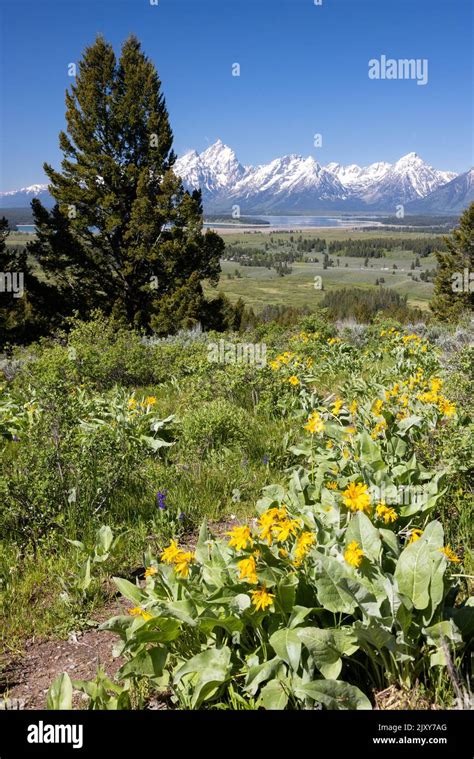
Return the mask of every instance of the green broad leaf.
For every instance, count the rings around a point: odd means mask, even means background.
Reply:
[[[365,626],[361,621],[356,621],[353,626],[353,631],[357,641],[362,648],[369,646],[373,647],[379,650],[385,649],[394,650],[396,646],[396,640],[393,634],[379,623],[374,621],[370,626]]]
[[[379,560],[381,549],[381,541],[379,531],[374,526],[365,513],[358,511],[350,520],[346,533],[345,540],[346,548],[351,542],[356,541],[364,552],[364,555],[370,560],[376,562]]]
[[[209,558],[209,547],[208,543],[209,537],[209,533],[207,525],[207,520],[205,519],[202,524],[200,528],[198,540],[196,545],[195,552],[196,561],[200,564],[204,564]]]
[[[161,677],[163,674],[167,659],[168,653],[166,647],[155,647],[147,650],[142,650],[128,662],[120,668],[118,675],[124,678],[137,676],[150,678]]]
[[[342,655],[352,655],[358,648],[357,642],[355,637],[351,632],[343,630],[322,629],[318,628],[309,627],[297,629],[298,636],[311,655],[318,669],[325,679],[337,679],[342,669]]]
[[[203,616],[198,619],[199,629],[208,636],[216,628],[222,628],[231,635],[235,632],[241,632],[245,626],[241,618],[231,616],[227,617],[217,617]]]
[[[288,625],[291,628],[297,628],[305,620],[308,615],[314,611],[314,607],[306,607],[295,605],[292,610]]]
[[[398,584],[399,592],[407,596],[412,602],[414,607],[420,610],[426,608],[430,601],[430,594],[429,590],[432,568],[432,561],[428,544],[424,541],[420,539],[404,548],[397,562],[394,576]]]
[[[81,567],[81,576],[78,582],[78,586],[81,590],[85,591],[89,586],[91,582],[91,561],[89,557]]]
[[[47,709],[52,710],[72,710],[72,699],[73,689],[71,680],[66,671],[57,676],[48,690],[47,699]]]
[[[403,433],[407,431],[414,426],[419,426],[423,421],[421,417],[414,415],[412,415],[398,422],[398,427],[399,431]]]
[[[251,606],[251,600],[249,594],[239,593],[232,598],[229,603],[229,608],[233,611],[240,615],[247,609]]]
[[[359,442],[361,455],[366,463],[371,463],[382,460],[382,458],[379,444],[371,438],[370,434],[365,429],[360,435]]]
[[[197,611],[195,606],[190,599],[183,599],[183,600],[164,603],[160,604],[160,612],[166,617],[170,617],[184,622],[194,628],[198,624],[198,620],[196,619]]]
[[[433,520],[426,526],[420,539],[427,543],[431,547],[435,549],[443,548],[444,544],[444,532],[442,524],[438,520]]]
[[[461,632],[463,639],[466,643],[471,643],[474,638],[474,605],[469,604],[473,597],[470,597],[463,606],[446,609],[446,613],[452,618],[456,626]]]
[[[197,709],[205,701],[213,697],[220,686],[229,678],[231,671],[231,650],[225,646],[219,649],[214,648],[206,650],[188,660],[185,664],[178,668],[174,675],[174,683],[179,684],[186,675],[193,675],[188,684],[192,693],[191,702],[191,709]]]
[[[442,644],[443,640],[449,641],[454,644],[458,644],[462,643],[462,637],[455,623],[454,623],[452,619],[439,622],[427,628],[424,628],[422,631],[425,636],[428,643],[432,645],[438,645]]]
[[[329,556],[321,555],[319,561],[320,571],[315,580],[319,603],[326,609],[333,612],[337,612],[352,613],[355,608],[355,603],[354,599],[351,595],[341,584],[344,580],[349,581],[351,577],[347,569],[336,559]]]
[[[158,451],[161,447],[169,447],[173,445],[173,442],[168,442],[158,438],[159,439],[148,436],[142,435],[141,434],[140,439],[142,441],[154,452]]]
[[[301,654],[301,641],[296,630],[288,629],[279,630],[271,635],[269,641],[276,654],[292,668],[295,673],[299,668]]]
[[[142,602],[143,596],[142,592],[139,587],[122,578],[114,577],[112,579],[116,585],[119,591],[124,597],[133,602],[139,605]]]
[[[248,692],[251,696],[255,696],[261,683],[265,682],[271,678],[276,676],[284,667],[283,663],[279,657],[274,657],[274,658],[260,664],[255,664],[249,667],[244,687],[244,691]]]
[[[100,553],[104,554],[109,552],[113,542],[113,534],[112,530],[109,525],[104,525],[97,531],[96,540],[96,553]]]
[[[261,692],[261,701],[266,710],[283,710],[286,708],[288,701],[288,697],[287,690],[281,680],[277,679],[273,679],[265,685]]]
[[[295,604],[296,592],[299,582],[296,574],[288,574],[281,579],[276,588],[276,599],[285,613],[291,613]]]
[[[362,691],[355,687],[341,680],[319,680],[294,686],[294,692],[297,698],[303,699],[310,698],[315,701],[332,710],[369,710],[372,708],[369,700]]]

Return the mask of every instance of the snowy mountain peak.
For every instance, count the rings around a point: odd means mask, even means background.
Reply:
[[[453,208],[456,203],[462,208],[462,199],[472,192],[472,177],[468,174],[458,176],[452,172],[433,169],[415,152],[408,153],[393,164],[382,161],[363,166],[354,163],[347,165],[332,161],[323,167],[312,155],[304,157],[294,153],[275,158],[268,163],[255,166],[242,166],[232,148],[219,139],[200,153],[193,149],[176,160],[174,167],[175,173],[180,176],[186,189],[201,188],[205,210],[229,212],[234,204],[238,204],[243,212],[300,212],[358,210],[394,211],[397,205],[417,203],[445,187],[447,192],[437,195],[440,206],[446,197]],[[28,206],[32,197],[40,197],[45,204],[52,205],[53,199],[49,196],[46,184],[35,184],[17,191],[0,194],[0,205],[13,207]]]

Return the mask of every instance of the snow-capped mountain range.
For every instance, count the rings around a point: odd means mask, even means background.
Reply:
[[[232,205],[239,205],[242,212],[280,212],[291,211],[310,212],[320,210],[366,210],[395,211],[397,206],[425,198],[457,177],[455,172],[438,170],[428,165],[415,152],[404,156],[395,163],[377,162],[365,167],[354,164],[346,166],[334,162],[323,166],[313,158],[291,154],[259,166],[243,166],[232,149],[219,140],[201,154],[191,151],[177,160],[174,171],[182,178],[187,189],[201,187],[205,209],[231,213]]]
[[[467,206],[474,198],[472,170],[462,174],[433,168],[415,153],[410,153],[400,158],[396,163],[378,162],[363,167],[356,164],[344,165],[333,162],[323,166],[313,158],[291,154],[258,166],[245,166],[240,163],[234,151],[220,140],[199,154],[193,150],[176,160],[174,170],[182,179],[186,189],[201,188],[205,211],[210,212],[231,213],[236,204],[242,213],[272,213],[330,211],[370,211],[395,212],[401,203],[407,212],[426,213],[458,212]],[[0,207],[23,207],[28,205],[33,197],[38,197],[49,207],[53,202],[47,190],[47,185],[36,184],[16,191],[0,193]]]

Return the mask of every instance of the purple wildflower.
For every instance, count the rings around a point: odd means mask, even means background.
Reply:
[[[162,510],[166,510],[166,503],[167,491],[165,488],[165,490],[157,492],[156,496],[158,508]]]

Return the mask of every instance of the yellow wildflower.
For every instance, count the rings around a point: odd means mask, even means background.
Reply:
[[[256,572],[256,563],[253,555],[238,562],[238,565],[240,573],[239,577],[243,580],[247,579],[249,583],[255,584],[259,581]]]
[[[386,506],[384,500],[377,505],[376,510],[376,514],[379,518],[383,520],[385,524],[390,524],[391,522],[395,522],[398,518],[397,512],[393,508]]]
[[[383,400],[381,399],[377,399],[373,404],[372,408],[372,412],[377,416],[381,416],[381,412],[383,407]]]
[[[229,546],[234,547],[238,550],[245,550],[247,547],[247,542],[251,547],[253,544],[253,539],[251,535],[250,528],[247,526],[237,526],[230,531],[226,533],[228,535],[232,537],[228,544]]]
[[[357,400],[353,400],[350,405],[349,408],[351,415],[355,415],[357,411],[358,408],[358,404]]]
[[[334,445],[333,441],[329,440],[328,440],[326,444],[326,448],[328,449],[332,449]]]
[[[157,402],[157,400],[155,396],[147,396],[145,400],[145,405],[148,406],[152,406],[156,404]]]
[[[327,489],[333,489],[331,490],[337,489],[338,485],[336,481],[331,481],[326,484]]]
[[[174,558],[175,570],[177,574],[184,578],[188,577],[189,573],[189,566],[190,562],[194,559],[194,553],[188,552],[180,551],[178,555]]]
[[[439,397],[438,405],[439,411],[445,416],[453,416],[456,412],[456,405],[443,396]]]
[[[340,342],[341,342],[341,339],[337,337],[333,337],[327,340],[328,344],[331,346]]]
[[[336,399],[332,405],[332,413],[337,416],[340,412],[343,405],[343,400],[338,398],[339,399]]]
[[[323,432],[325,428],[325,425],[318,412],[314,411],[309,417],[307,422],[304,426],[304,429],[308,431],[312,434],[319,433]]]
[[[411,544],[415,542],[420,539],[423,533],[424,532],[420,529],[415,528],[411,531],[410,536],[408,540],[408,544]]]
[[[288,382],[293,386],[297,386],[300,382],[297,376],[293,375],[288,379]]]
[[[344,558],[347,563],[356,568],[359,567],[362,562],[364,556],[364,552],[360,547],[358,541],[352,541],[347,547],[346,551],[344,553]]]
[[[285,519],[274,525],[276,536],[278,542],[284,542],[288,539],[290,535],[296,535],[297,530],[300,525],[300,521],[293,519]]]
[[[129,615],[134,616],[138,616],[142,617],[145,621],[152,619],[152,615],[140,607],[138,607],[138,606],[128,610]]]
[[[171,540],[170,545],[163,551],[161,555],[161,559],[164,563],[168,563],[170,564],[174,562],[176,557],[181,551],[181,550],[175,540]]]
[[[342,494],[345,506],[352,511],[362,511],[370,514],[371,510],[370,499],[370,495],[365,484],[363,483],[359,483],[351,482],[347,488]]]
[[[280,362],[277,360],[273,360],[269,362],[269,364],[272,370],[278,370],[280,367]]]
[[[251,592],[252,598],[252,602],[256,608],[257,611],[262,610],[264,611],[267,607],[272,605],[275,596],[267,591],[265,583],[261,588],[257,590]]]
[[[382,421],[377,422],[377,423],[371,433],[371,437],[375,440],[384,430],[387,426],[385,419],[380,420]]]
[[[136,400],[133,397],[128,400],[128,408],[131,410],[135,408],[136,408],[137,404]]]
[[[442,547],[444,548],[439,549],[446,557],[450,562],[456,563],[460,563],[460,559],[459,558],[450,547],[449,545],[447,546]]]
[[[314,545],[316,541],[315,535],[309,531],[303,531],[299,536],[296,543],[295,556],[295,566],[299,566],[299,565],[305,557],[309,551],[312,545]]]
[[[152,566],[151,566],[146,569],[144,576],[146,578],[156,575],[158,571],[156,567]]]

